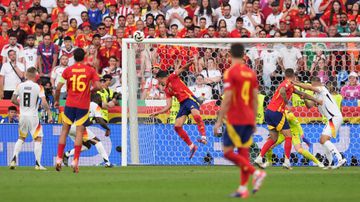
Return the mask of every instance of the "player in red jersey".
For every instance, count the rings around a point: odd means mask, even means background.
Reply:
[[[293,69],[290,68],[285,70],[285,79],[279,86],[275,92],[269,104],[265,113],[265,120],[268,125],[269,133],[270,137],[263,146],[259,155],[254,161],[260,168],[265,168],[267,164],[263,164],[263,157],[272,146],[276,143],[278,136],[279,132],[283,133],[285,137],[284,151],[285,155],[285,159],[283,165],[284,168],[291,169],[290,160],[289,161],[292,144],[292,138],[290,129],[285,113],[285,108],[293,93],[297,94],[304,99],[311,100],[321,105],[322,101],[318,100],[311,96],[296,89],[292,83],[295,78],[295,74]]]
[[[232,162],[241,169],[241,180],[239,188],[232,196],[234,197],[247,198],[249,195],[247,187],[249,176],[253,174],[253,192],[258,191],[266,175],[265,171],[256,170],[255,167],[251,165],[249,155],[249,148],[252,143],[252,136],[256,127],[256,119],[258,100],[257,102],[258,86],[257,75],[247,66],[243,58],[245,53],[243,45],[239,44],[233,44],[231,47],[232,62],[233,66],[226,71],[224,75],[224,98],[222,102],[217,121],[214,127],[214,134],[218,134],[219,129],[222,125],[224,119],[226,118],[226,130],[223,137],[223,143],[224,157]],[[234,153],[234,148],[238,148],[238,153]]]
[[[99,78],[95,69],[87,65],[83,64],[85,53],[83,49],[77,48],[74,52],[74,58],[76,62],[75,64],[65,69],[62,75],[62,78],[56,89],[55,100],[55,106],[59,106],[59,100],[61,89],[66,80],[67,92],[68,93],[64,110],[63,119],[63,125],[59,139],[58,152],[57,154],[56,167],[57,172],[61,170],[62,161],[64,150],[66,143],[66,139],[72,124],[76,124],[76,135],[74,147],[75,150],[74,159],[72,163],[73,170],[76,174],[79,170],[78,163],[82,145],[82,136],[84,133],[85,127],[91,123],[88,121],[90,101],[90,88],[91,84],[95,88],[100,88]]]
[[[207,142],[205,130],[205,126],[202,119],[200,115],[200,105],[198,100],[185,84],[180,78],[179,76],[183,71],[187,70],[190,66],[194,64],[193,60],[191,60],[173,73],[169,75],[167,71],[160,70],[157,74],[157,78],[161,85],[165,86],[166,102],[166,106],[159,111],[153,113],[149,116],[153,117],[166,112],[171,108],[172,104],[172,97],[175,96],[180,104],[180,108],[175,121],[174,128],[176,132],[190,148],[190,159],[192,158],[197,149],[197,146],[193,144],[185,130],[182,127],[188,115],[191,114],[196,122],[202,139],[197,139],[201,143],[206,144]]]

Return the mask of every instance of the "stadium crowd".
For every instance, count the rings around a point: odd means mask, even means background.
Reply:
[[[360,37],[360,2],[356,0],[302,0],[298,1],[284,0],[133,0],[2,0],[0,4],[0,53],[0,98],[10,99],[15,88],[24,78],[24,71],[30,67],[36,67],[39,73],[39,79],[50,99],[64,69],[74,63],[73,52],[77,46],[86,50],[86,63],[96,69],[102,77],[103,89],[100,93],[105,103],[104,110],[113,107],[121,91],[121,39],[133,37],[135,30],[144,31],[146,38],[229,38],[316,37]],[[357,106],[360,95],[359,73],[360,67],[360,47],[353,43],[342,44],[308,43],[304,44],[259,44],[247,47],[247,63],[258,73],[263,95],[270,95],[280,81],[286,68],[293,68],[302,81],[306,81],[312,76],[319,76],[323,83],[329,86],[334,94],[340,94],[345,104]],[[161,99],[165,97],[163,90],[154,76],[159,69],[172,71],[193,57],[197,63],[188,72],[182,75],[185,81],[196,96],[204,100],[220,99],[222,92],[222,73],[231,66],[230,54],[226,48],[197,47],[157,45],[152,46],[140,44],[136,48],[136,65],[141,91],[139,99]],[[66,99],[66,89],[62,88],[62,98]]]

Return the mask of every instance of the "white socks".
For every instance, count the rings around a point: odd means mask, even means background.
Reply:
[[[18,139],[14,147],[13,157],[12,161],[15,157],[16,161],[17,163],[18,161],[18,155],[21,150],[22,146],[24,142],[22,139]]]
[[[42,142],[39,142],[35,141],[34,144],[34,152],[37,165],[40,166],[41,164],[42,147]]]
[[[74,155],[75,151],[75,149],[72,149],[64,154],[68,157],[69,157]],[[88,148],[86,146],[82,145],[81,152],[88,150]]]
[[[95,146],[99,154],[101,155],[105,162],[109,162],[109,159],[104,147],[103,148],[103,144],[101,142],[97,142],[99,143],[95,144]]]
[[[334,144],[329,141],[326,141],[323,145],[328,151],[328,153],[329,151],[331,155],[335,155],[338,161],[342,159],[342,157],[338,150],[337,149]],[[328,159],[329,161],[331,160],[329,159]]]

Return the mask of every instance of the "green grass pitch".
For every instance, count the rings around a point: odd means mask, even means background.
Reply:
[[[242,199],[229,198],[228,195],[238,187],[239,173],[237,168],[233,166],[224,166],[194,167],[184,166],[176,167],[130,166],[107,169],[100,167],[80,167],[80,174],[73,174],[70,168],[65,168],[59,173],[52,168],[47,171],[36,171],[29,167],[19,167],[15,170],[10,170],[6,167],[0,167],[0,201],[7,202],[27,202],[31,201],[38,202],[72,201],[101,202],[119,201],[123,202],[128,201],[160,202],[171,201],[197,202],[201,201],[212,202],[234,201]],[[268,176],[261,190],[255,195],[250,197],[247,201],[268,202],[274,201],[301,202],[313,201],[330,202],[351,202],[360,201],[360,167],[346,167],[338,170],[324,171],[318,168],[310,167],[296,167],[290,171],[279,168],[271,168],[267,169]]]

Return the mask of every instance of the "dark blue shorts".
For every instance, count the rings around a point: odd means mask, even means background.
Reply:
[[[177,118],[178,118],[185,115],[186,116],[190,114],[191,114],[191,110],[194,109],[200,110],[200,106],[199,102],[196,97],[195,98],[194,96],[187,99],[180,103],[180,108],[178,113],[176,117]]]
[[[64,122],[70,125],[74,124],[77,126],[82,126],[80,125],[86,126],[90,125],[89,116],[89,110],[72,107],[68,107],[66,105],[64,111],[63,122]]]
[[[279,131],[283,130],[290,129],[288,121],[287,121],[285,113],[280,112],[276,111],[272,111],[268,109],[267,109],[265,113],[265,122],[267,123],[269,131],[270,130],[274,130]]]
[[[227,147],[228,146],[233,146],[238,148],[241,147],[250,147],[253,141],[252,136],[254,132],[254,127],[251,125],[232,125],[227,123],[226,125],[226,129],[223,136],[223,145]]]

